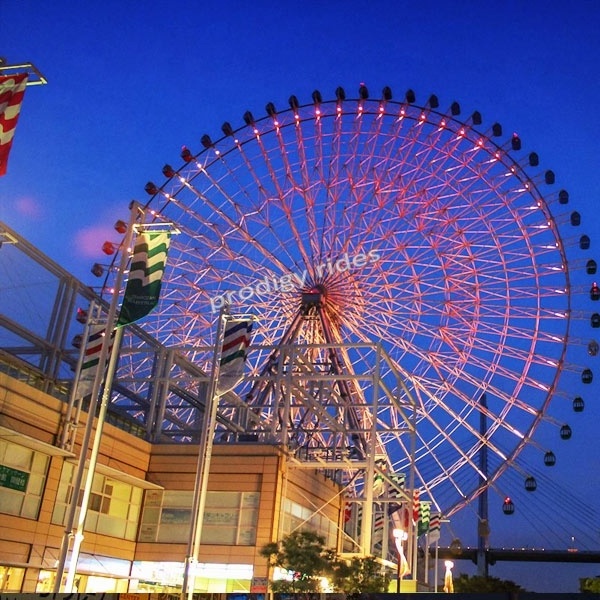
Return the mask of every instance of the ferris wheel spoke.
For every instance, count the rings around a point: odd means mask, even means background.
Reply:
[[[273,164],[272,157],[274,154],[267,152],[261,137],[257,135],[257,143],[262,152],[263,159],[274,193],[270,201],[277,199],[278,203],[286,218],[286,227],[290,230],[294,244],[294,249],[298,251],[302,263],[307,266],[311,265],[313,258],[311,254],[305,247],[305,243],[309,242],[311,238],[302,236],[296,224],[296,217],[299,216],[294,213],[294,203],[297,199],[296,189],[289,177],[291,170],[285,169],[290,166],[284,163],[284,170],[280,170],[282,177],[282,181],[291,186],[285,191],[282,188]],[[281,152],[275,155],[279,160],[286,154]],[[261,182],[261,188],[265,187],[266,179],[264,176]],[[282,138],[278,136],[279,144]],[[282,176],[287,174],[288,177]]]
[[[463,394],[449,383],[458,377],[457,373],[453,372],[448,368],[449,362],[445,357],[439,360],[433,361],[433,355],[429,354],[431,364],[439,373],[440,389],[443,397],[451,393],[459,397],[464,406],[473,408],[486,415],[498,425],[503,427],[512,434],[522,438],[523,436],[518,430],[503,421],[505,414],[496,415],[488,411],[484,411],[473,398]],[[494,392],[497,397],[506,401],[505,408],[514,406],[537,418],[538,410],[514,398],[507,396],[501,389],[496,389],[487,381],[483,381],[462,373],[462,380],[473,385],[474,389],[483,388]],[[518,381],[518,375],[511,371],[504,370],[498,367],[489,373],[489,364],[482,362],[481,367],[488,366],[488,379],[496,375],[502,376],[511,381]],[[431,400],[435,399],[435,392],[428,392]],[[424,386],[421,391],[427,391]],[[469,433],[475,433],[472,428]],[[470,360],[476,360],[472,356]]]
[[[299,173],[295,176],[295,166],[290,161],[291,148],[286,144],[280,129],[277,127],[277,140],[279,144],[279,154],[283,164],[282,176],[286,179],[296,195],[303,199],[303,214],[299,217],[306,220],[306,232],[302,243],[309,245],[311,251],[307,249],[303,254],[305,266],[311,264],[320,253],[316,244],[318,228],[315,209],[315,197],[313,193],[313,186],[306,168],[307,163],[302,138],[297,138],[297,159],[299,166]],[[301,131],[296,126],[296,132]]]
[[[286,229],[290,226],[289,203],[293,201],[294,189],[290,188],[285,191],[275,184],[275,189],[270,191],[265,178],[257,173],[253,164],[246,155],[245,148],[239,144],[238,152],[247,170],[251,173],[258,192],[255,200],[248,198],[249,194],[247,190],[243,191],[247,203],[251,205],[253,210],[240,215],[240,225],[246,232],[245,237],[255,245],[262,255],[270,260],[277,268],[280,274],[286,273],[289,269],[293,268],[297,271],[301,271],[301,265],[297,256],[291,251],[298,248],[283,243],[277,236],[270,236],[270,241],[277,241],[276,247],[268,248],[260,242],[258,232],[262,230],[275,231],[279,226]],[[250,232],[250,226],[255,223],[258,227],[255,232]],[[272,184],[277,180],[271,170]],[[287,257],[287,265],[279,257]],[[238,210],[239,203],[235,202],[234,207]]]
[[[210,209],[208,215],[202,212],[190,214],[190,218],[198,222],[201,227],[207,227],[206,223],[213,221],[212,227],[214,231],[219,231],[218,219],[220,219],[229,230],[236,233],[239,238],[250,247],[257,249],[261,254],[269,259],[272,263],[283,271],[285,268],[277,256],[267,249],[256,237],[251,235],[241,224],[238,213],[238,221],[234,220],[226,211],[225,207],[217,205],[214,201],[194,187],[191,183],[185,182],[184,187],[190,190],[198,200],[201,200],[205,208]],[[222,197],[226,202],[225,206],[230,202],[229,196],[224,190],[220,190],[216,182],[211,181],[215,188],[220,191]],[[227,248],[224,244],[227,235],[224,230],[220,235],[222,249]],[[243,254],[238,251],[237,256],[243,259]],[[165,197],[169,200],[169,196],[165,193]]]
[[[421,454],[416,457],[415,466],[415,473],[416,487],[425,491],[433,500],[435,504],[439,507],[438,502],[443,499],[437,497],[437,492],[438,482],[432,479],[431,473],[432,469],[431,465],[423,465],[423,461],[418,459],[422,456],[426,456],[435,467],[435,472],[442,475],[439,483],[444,483],[454,489],[455,493],[458,498],[464,498],[466,492],[461,487],[455,480],[447,465],[438,450],[444,442],[444,436],[439,436],[439,440],[431,439],[426,439],[417,432],[420,444]],[[400,436],[389,440],[384,440],[385,444],[393,448],[397,445],[400,451],[394,453],[409,457],[411,454],[410,450]],[[409,469],[411,465],[404,461],[400,461],[391,465],[394,471],[402,472]],[[445,495],[449,495],[446,490]],[[453,504],[451,500],[448,504]]]

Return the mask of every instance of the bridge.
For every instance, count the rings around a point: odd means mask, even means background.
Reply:
[[[562,550],[553,550],[529,548],[489,548],[484,551],[487,564],[494,565],[497,561],[520,562],[548,562],[571,563],[600,563],[600,551],[584,551],[572,549]],[[462,560],[470,560],[477,565],[478,550],[476,547],[467,547],[458,549],[453,547],[439,547],[436,552],[439,559]],[[436,553],[435,548],[430,548],[430,556],[435,559]]]

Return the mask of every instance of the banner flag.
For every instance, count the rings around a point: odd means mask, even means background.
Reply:
[[[404,490],[406,477],[404,473],[393,473],[389,475],[394,486],[390,486],[389,492],[388,494],[390,498],[398,499],[402,499],[402,494],[400,490]],[[390,516],[399,510],[402,506],[401,502],[390,502],[388,508],[388,514]]]
[[[375,459],[375,466],[380,470],[375,472],[374,477],[373,490],[374,496],[378,497],[382,495],[384,491],[385,487],[385,478],[379,471],[385,472],[387,469],[387,460],[382,458]]]
[[[252,319],[245,318],[243,319],[229,319],[226,323],[221,354],[219,375],[216,387],[216,394],[221,395],[233,389],[243,378],[247,349],[250,343],[253,321]]]
[[[383,539],[383,534],[385,518],[385,514],[382,506],[378,504],[374,507],[373,516],[373,525],[372,542],[376,544],[381,542]]]
[[[91,328],[84,350],[84,356],[77,384],[76,393],[76,397],[83,398],[92,392],[94,381],[98,367],[103,343],[106,331],[106,325],[97,325]],[[104,368],[106,369],[114,341],[115,330],[113,330]]]
[[[433,511],[430,513],[429,532],[429,542],[434,543],[440,539],[441,527],[441,513],[438,511]]]
[[[420,516],[418,526],[418,534],[419,536],[429,531],[430,523],[430,517],[431,507],[430,502],[426,501],[420,501]]]
[[[344,523],[346,523],[351,520],[352,514],[352,503],[350,502],[346,502],[344,506]]]
[[[149,314],[158,303],[171,235],[170,231],[144,231],[139,233],[135,243],[129,276],[118,320],[117,326],[124,326],[134,322]]]
[[[363,518],[363,503],[357,504],[357,509],[355,513],[355,531],[354,533],[356,537],[360,536],[362,532]]]
[[[405,486],[406,476],[404,473],[391,473],[390,478],[394,484],[397,488],[404,489]],[[401,494],[395,488],[390,491],[390,495],[394,494],[394,497],[400,497]]]
[[[22,73],[6,76],[0,76],[0,176],[6,175],[8,159],[15,131],[23,100],[28,77],[28,73]]]
[[[413,523],[417,524],[419,520],[420,514],[420,491],[417,489],[413,489],[413,512],[412,517]]]

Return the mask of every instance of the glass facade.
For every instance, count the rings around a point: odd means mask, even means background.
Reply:
[[[247,564],[198,563],[195,581],[195,593],[224,593],[249,592],[253,574],[253,565]],[[183,563],[168,562],[134,561],[132,568],[132,578],[129,592],[146,593],[180,593],[184,567]]]
[[[323,536],[326,541],[326,546],[331,547],[336,547],[337,543],[337,523],[311,508],[305,507],[286,498],[283,503],[282,526],[282,538],[293,531],[300,529],[309,529]]]
[[[0,439],[0,513],[10,514],[31,519],[37,519],[48,470],[50,456],[4,439]]]
[[[88,531],[129,540],[135,540],[136,536],[143,495],[143,490],[129,483],[122,482],[96,472],[93,482],[85,525],[85,529]],[[52,523],[65,525],[67,510],[73,494],[73,486],[72,482],[75,472],[75,464],[65,462],[64,464],[52,517]],[[82,494],[79,496],[80,503]]]
[[[214,492],[207,492],[202,530],[201,543],[206,544],[235,545],[255,545],[260,494],[256,492]],[[189,538],[193,495],[192,491],[148,490],[146,494],[138,541],[145,542],[179,543]]]
[[[0,566],[0,593],[20,593],[25,571],[25,568],[20,568],[5,566]]]

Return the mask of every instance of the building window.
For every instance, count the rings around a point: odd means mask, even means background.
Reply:
[[[122,482],[96,472],[93,481],[85,524],[85,530],[105,535],[131,540],[135,540],[143,495],[143,490],[128,483]],[[52,519],[54,524],[65,524],[68,508],[73,495],[73,487],[72,482],[75,472],[75,465],[65,462],[64,465]],[[83,490],[79,495],[79,506],[83,495]]]
[[[245,598],[250,590],[253,576],[253,565],[230,563],[226,564],[214,563],[198,563],[194,590],[196,598],[198,593],[244,593]],[[172,597],[181,595],[181,584],[185,567],[183,563],[165,562],[134,561],[132,569],[130,592],[143,593],[167,594]]]
[[[258,492],[215,492],[207,492],[202,530],[201,543],[206,544],[233,545],[255,545],[256,531],[258,519],[258,507],[260,495]],[[138,541],[143,542],[179,543],[189,539],[193,493],[186,491],[151,490],[146,492],[144,508]]]
[[[326,516],[312,509],[303,506],[288,499],[285,499],[283,509],[282,536],[285,536],[298,529],[309,529],[326,538],[326,546],[335,547],[337,542],[337,524]]]
[[[25,569],[5,566],[0,566],[0,593],[17,593],[21,592]]]
[[[49,463],[49,456],[20,445],[0,439],[0,512],[32,519],[37,519],[47,474]]]

